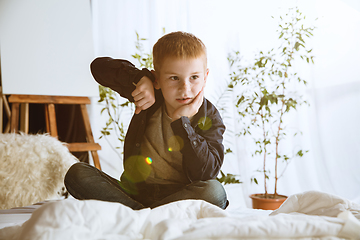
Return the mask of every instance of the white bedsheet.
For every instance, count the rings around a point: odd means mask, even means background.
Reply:
[[[238,209],[234,211],[227,211],[200,200],[187,200],[169,204],[151,210],[147,209],[135,211],[120,204],[92,200],[82,201],[71,199],[48,203],[36,210],[30,219],[20,226],[14,226],[0,229],[0,239],[19,240],[72,240],[94,240],[143,239],[237,239],[241,238],[264,239],[279,238],[288,239],[339,239],[343,238],[360,239],[360,205],[339,197],[323,193],[311,191],[291,196],[279,209],[273,212],[248,209]]]

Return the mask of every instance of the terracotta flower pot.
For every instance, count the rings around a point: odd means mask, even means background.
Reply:
[[[252,200],[252,205],[253,209],[273,210],[278,209],[283,202],[287,199],[287,196],[281,195],[277,195],[276,199],[275,197],[274,199],[274,194],[268,194],[268,197],[270,198],[265,198],[265,194],[254,194],[250,195],[250,197]]]

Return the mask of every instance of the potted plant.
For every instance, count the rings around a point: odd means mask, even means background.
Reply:
[[[281,143],[291,135],[296,136],[300,131],[293,131],[287,127],[286,117],[294,112],[300,104],[308,104],[297,90],[304,86],[308,83],[299,76],[293,67],[303,60],[308,63],[313,63],[312,49],[308,49],[305,41],[313,36],[314,27],[304,27],[305,16],[296,8],[290,8],[288,13],[284,16],[280,16],[278,31],[279,37],[279,46],[265,53],[261,51],[255,55],[254,59],[248,63],[244,61],[239,52],[235,52],[228,57],[232,72],[230,76],[231,81],[228,87],[236,92],[242,91],[236,98],[236,108],[240,117],[241,130],[239,136],[250,135],[253,140],[255,149],[251,157],[261,160],[262,168],[256,171],[262,175],[264,187],[264,193],[252,195],[253,208],[276,209],[287,197],[278,194],[278,180],[282,177],[287,165],[293,158],[302,157],[307,151],[300,149],[292,149],[292,153],[286,152]],[[274,186],[274,192],[270,194],[268,188],[271,170],[273,170]],[[258,199],[265,200],[267,206],[263,207],[257,204]],[[256,177],[252,177],[251,182],[259,183]],[[285,163],[280,173],[280,161]],[[269,202],[278,202],[275,206]],[[272,167],[268,167],[271,160]]]

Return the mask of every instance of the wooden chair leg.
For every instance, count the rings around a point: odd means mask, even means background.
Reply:
[[[10,128],[10,132],[15,133],[19,132],[18,131],[19,119],[19,103],[13,103],[12,106],[11,119]]]
[[[87,142],[91,143],[95,143],[91,129],[91,127],[89,117],[86,106],[85,104],[80,104],[81,111],[85,128],[86,135],[87,139]],[[101,170],[101,168],[99,158],[97,152],[98,151],[91,151],[91,152],[95,167]]]
[[[23,133],[28,134],[29,130],[29,103],[22,103],[20,106],[20,131],[25,132]]]
[[[91,151],[92,157],[94,162],[94,166],[100,170],[101,170],[101,167],[98,154],[97,151]]]
[[[47,132],[49,132],[51,136],[56,137],[58,136],[56,118],[55,109],[55,105],[51,103],[45,105],[46,125]]]
[[[6,95],[3,95],[1,96],[4,108],[5,108],[5,112],[7,116],[8,120],[7,124],[3,132],[4,133],[9,133],[11,128],[10,126],[11,124],[11,110],[8,102],[5,96]]]
[[[4,106],[1,90],[1,85],[0,87],[0,134],[3,133],[3,111],[4,113],[3,108],[3,104]]]
[[[45,104],[44,106],[45,112],[45,116],[46,132],[49,133],[50,133],[50,126],[49,117],[48,104]]]

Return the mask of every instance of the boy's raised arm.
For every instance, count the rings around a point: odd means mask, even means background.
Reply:
[[[134,102],[134,97],[130,94],[136,89],[136,85],[140,80],[143,76],[147,76],[151,81],[155,80],[153,75],[148,69],[144,68],[141,70],[137,68],[131,63],[127,60],[115,59],[108,57],[101,57],[94,59],[90,66],[91,72],[95,80],[100,84],[106,87],[108,87],[117,92],[123,97],[127,98],[129,101]]]

